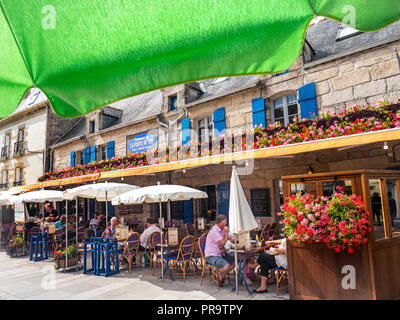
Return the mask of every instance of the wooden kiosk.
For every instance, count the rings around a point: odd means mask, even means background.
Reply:
[[[282,177],[284,196],[287,197],[300,191],[318,196],[328,196],[332,195],[337,185],[343,187],[345,193],[354,193],[361,196],[370,214],[371,225],[373,229],[369,235],[368,242],[353,254],[345,252],[338,253],[322,244],[307,244],[288,241],[287,249],[290,295],[291,299],[394,299],[400,297],[400,181],[400,171],[392,170],[357,170],[344,172],[333,172]],[[352,271],[355,277],[355,285],[350,288],[345,284],[346,278]]]

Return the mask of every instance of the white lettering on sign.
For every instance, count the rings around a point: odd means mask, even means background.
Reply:
[[[354,266],[350,265],[344,265],[341,272],[342,274],[346,274],[347,275],[343,277],[342,282],[342,287],[344,290],[355,289],[356,289],[356,271]]]

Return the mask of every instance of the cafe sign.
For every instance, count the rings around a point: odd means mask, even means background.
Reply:
[[[146,133],[141,133],[136,135],[132,135],[127,137],[127,153],[128,155],[136,153],[146,152],[152,149],[157,143],[157,139],[155,135],[149,132],[144,132]]]

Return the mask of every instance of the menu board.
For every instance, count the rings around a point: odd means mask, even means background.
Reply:
[[[24,223],[26,222],[25,211],[25,207],[24,203],[17,203],[15,204],[14,215],[14,219],[15,223]]]
[[[121,205],[117,208],[119,208],[119,215],[137,214],[142,214],[143,212],[143,205],[141,204],[137,204],[139,205]]]
[[[251,189],[251,205],[252,211],[255,216],[271,216],[271,212],[270,207],[271,207],[270,198],[270,190],[267,188],[263,189]]]
[[[178,245],[179,243],[178,232],[178,228],[169,228],[168,231],[168,244],[171,245]]]
[[[199,217],[197,221],[198,221],[198,229],[200,230],[204,230],[205,228],[205,218],[203,217]]]

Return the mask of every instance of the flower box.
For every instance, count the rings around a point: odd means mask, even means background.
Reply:
[[[78,264],[78,256],[74,256],[76,257],[69,258],[68,261],[68,267],[74,266],[74,265]],[[62,260],[58,260],[59,266],[59,268],[65,268],[65,259],[60,259]]]

